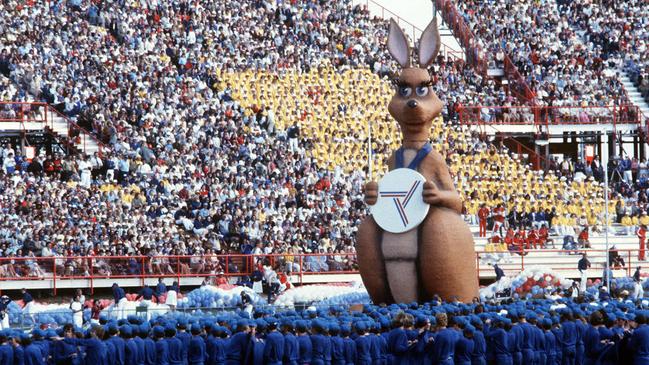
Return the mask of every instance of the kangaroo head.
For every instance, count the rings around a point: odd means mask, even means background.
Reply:
[[[410,61],[410,47],[406,37],[397,23],[391,18],[387,43],[388,51],[403,69],[395,81],[396,91],[389,104],[388,109],[393,118],[400,124],[404,141],[423,141],[428,140],[433,119],[440,114],[443,104],[432,89],[432,79],[427,69],[437,56],[441,43],[435,17],[421,35],[419,43],[419,67],[412,67]]]

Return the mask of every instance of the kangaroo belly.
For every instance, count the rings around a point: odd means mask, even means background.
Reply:
[[[417,269],[418,245],[418,229],[414,229],[407,232],[397,234],[384,231],[382,235],[381,246],[384,258],[388,284],[393,297],[396,302],[406,303],[418,300],[418,290],[419,286]]]

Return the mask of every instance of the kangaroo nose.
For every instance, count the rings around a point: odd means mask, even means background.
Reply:
[[[416,100],[409,100],[407,103],[407,105],[411,108],[413,108],[417,107],[418,104]]]

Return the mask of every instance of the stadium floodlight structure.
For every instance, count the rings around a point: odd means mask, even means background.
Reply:
[[[366,181],[372,181],[372,160],[373,156],[372,149],[372,122],[370,119],[368,122],[368,180]]]
[[[604,172],[604,184],[605,212],[605,245],[606,249],[605,262],[606,277],[607,281],[606,284],[609,291],[610,289],[610,271],[609,248],[609,231],[610,227],[609,222],[609,190],[608,167],[608,160],[603,164]]]

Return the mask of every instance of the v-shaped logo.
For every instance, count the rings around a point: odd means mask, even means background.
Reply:
[[[404,227],[408,225],[409,221],[408,216],[405,209],[410,201],[417,187],[423,182],[416,180],[408,191],[379,191],[380,197],[392,197],[396,209],[403,223]]]

